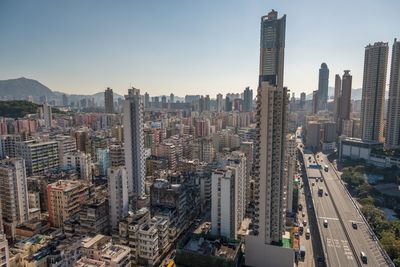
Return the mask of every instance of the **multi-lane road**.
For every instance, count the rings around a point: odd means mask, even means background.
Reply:
[[[344,249],[346,244],[349,249],[347,253],[350,262],[352,256],[359,265],[376,266],[388,266],[392,263],[385,261],[385,252],[380,247],[378,242],[365,221],[355,203],[344,186],[334,166],[332,165],[324,154],[318,152],[317,159],[322,166],[328,166],[328,171],[321,170],[325,186],[330,195],[331,202],[334,204],[337,211],[337,218],[333,217],[331,220],[341,224],[341,232],[345,232],[347,239],[346,243],[346,239],[336,242]],[[367,263],[362,262],[360,256],[361,252],[364,252],[368,258]],[[353,222],[357,224],[357,229],[354,229],[352,224]],[[324,208],[328,206],[322,204]]]
[[[319,178],[315,174],[313,178],[308,179],[308,185],[309,189],[308,196],[311,200],[310,202],[314,211],[316,221],[323,249],[325,253],[325,261],[328,266],[359,266],[358,261],[352,250],[350,242],[341,222],[340,217],[335,206],[334,201],[331,196],[325,185],[324,178],[323,180],[320,172]],[[313,154],[304,154],[305,166],[310,169],[310,165],[315,164],[316,160]],[[318,194],[318,190],[320,187],[323,191],[322,195]],[[328,225],[323,225],[325,220]]]
[[[315,155],[311,153],[304,153],[303,157],[306,168],[310,168],[316,164],[322,165],[317,176],[315,169],[305,173],[313,173],[313,177],[305,180],[309,189],[305,193],[306,198],[308,198],[308,208],[314,209],[314,213],[318,230],[324,253],[326,265],[331,266],[391,266],[385,259],[384,254],[377,241],[375,236],[371,233],[369,228],[341,181],[340,176],[324,154],[320,153]],[[367,257],[367,262],[363,262],[360,256],[363,251]],[[318,192],[319,188],[323,191],[322,195]],[[357,223],[357,228],[353,227],[353,223]],[[323,169],[325,165],[328,167],[327,171]]]

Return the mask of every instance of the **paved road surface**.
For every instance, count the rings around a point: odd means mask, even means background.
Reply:
[[[327,165],[329,168],[327,172],[323,170],[321,171],[324,178],[324,183],[332,195],[331,197],[334,201],[339,210],[340,216],[356,252],[356,257],[360,257],[360,252],[363,251],[368,256],[368,263],[362,266],[388,266],[380,250],[377,242],[372,238],[367,226],[363,220],[358,210],[355,206],[351,198],[345,189],[338,176],[333,166],[324,154],[320,153],[318,154],[321,165]],[[357,223],[359,229],[353,229],[352,224],[353,221]]]
[[[317,183],[317,179],[308,179],[311,193],[311,196],[309,196],[312,200],[315,211],[316,218],[320,232],[321,238],[325,252],[326,262],[328,266],[336,266],[340,267],[355,266],[359,266],[354,254],[351,249],[345,230],[341,223],[332,198],[329,193],[325,194],[326,190],[325,183],[319,178]],[[311,157],[311,164],[316,162],[316,158],[311,154],[305,154],[305,160],[307,165],[310,164],[309,157]],[[318,188],[321,187],[324,192],[322,196],[318,196]],[[324,220],[327,220],[328,226],[324,227]]]

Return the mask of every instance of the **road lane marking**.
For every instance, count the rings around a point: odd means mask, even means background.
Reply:
[[[317,218],[322,219],[324,219],[328,220],[339,221],[339,219],[337,218],[323,217],[322,216]]]

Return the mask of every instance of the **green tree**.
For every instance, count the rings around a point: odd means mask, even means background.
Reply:
[[[390,232],[385,231],[381,233],[381,237],[380,240],[381,244],[385,250],[392,259],[399,258],[400,256],[400,240],[398,239],[396,239],[394,234]]]

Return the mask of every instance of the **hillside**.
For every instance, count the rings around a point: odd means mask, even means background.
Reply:
[[[41,83],[35,80],[22,77],[22,78],[4,80],[0,80],[0,100],[27,100],[29,96],[32,96],[34,101],[38,102],[42,96],[46,96],[48,101],[55,101],[56,105],[61,105],[62,101],[63,92],[53,91],[49,88]],[[68,97],[70,103],[79,101],[84,98],[90,99],[93,98],[97,104],[103,105],[104,101],[104,92],[101,91],[97,93],[90,95],[66,94]],[[123,98],[123,96],[114,93],[114,99]]]
[[[33,114],[37,113],[37,108],[38,110],[39,105],[37,104],[22,100],[13,100],[11,101],[0,101],[0,117],[19,118],[21,118],[28,114]],[[55,113],[62,113],[61,111],[55,108],[52,108],[52,112]]]
[[[34,98],[38,98],[42,96],[46,96],[48,98],[52,98],[54,95],[52,91],[47,87],[39,82],[35,80],[29,79],[22,77],[23,78],[4,80],[0,80],[0,95],[3,99],[18,100],[25,100],[29,96],[33,96]]]

